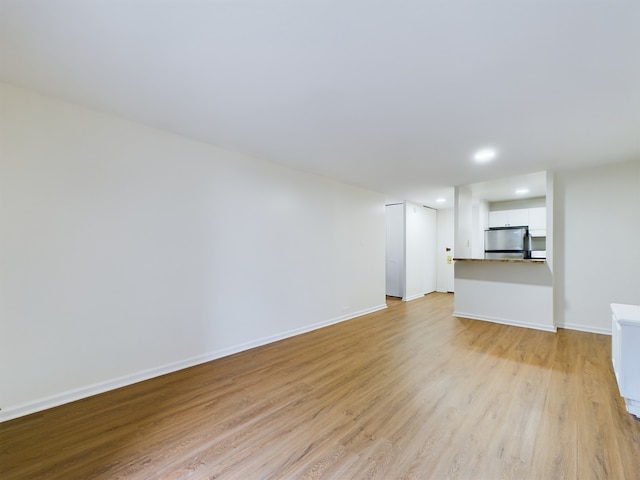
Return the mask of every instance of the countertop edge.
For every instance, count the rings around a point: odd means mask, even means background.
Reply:
[[[453,258],[454,261],[466,262],[481,263],[516,263],[523,264],[521,263],[530,264],[545,264],[547,259],[491,259],[469,258]]]

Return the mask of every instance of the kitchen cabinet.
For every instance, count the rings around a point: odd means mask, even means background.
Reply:
[[[640,306],[635,305],[611,304],[612,318],[612,363],[620,394],[624,398],[627,411],[640,418],[640,371],[638,367],[640,363]]]
[[[507,211],[490,211],[489,214],[489,228],[507,226],[508,219],[507,215]]]
[[[535,208],[494,211],[489,212],[489,227],[528,226],[532,236],[541,237],[546,236],[546,207],[537,207]]]
[[[529,209],[518,209],[516,210],[511,210],[493,211],[489,212],[489,226],[492,227],[525,226],[529,226]]]
[[[546,236],[546,207],[539,207],[535,208],[529,208],[529,229],[531,236],[536,237],[542,237]]]

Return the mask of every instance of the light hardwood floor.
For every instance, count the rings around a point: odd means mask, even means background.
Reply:
[[[0,424],[0,479],[260,479],[396,479],[640,479],[640,421],[626,412],[611,369],[609,336],[564,330],[552,333],[452,317],[452,295],[435,293],[409,303],[388,299],[389,308],[357,319],[33,415]]]

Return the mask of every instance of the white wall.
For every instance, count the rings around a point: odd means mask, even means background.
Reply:
[[[437,238],[436,211],[418,204],[406,202],[405,207],[405,224],[406,232],[405,255],[405,265],[406,275],[404,299],[408,301],[419,297],[436,290],[436,250]]]
[[[454,292],[454,266],[452,258],[455,256],[454,248],[454,211],[452,207],[445,209],[438,209],[437,214],[437,281],[436,290],[439,292]]]
[[[278,339],[384,307],[385,210],[382,195],[263,162],[26,91],[0,84],[1,106],[0,225],[0,419],[7,419]]]
[[[489,204],[487,201],[478,199],[473,199],[472,214],[471,239],[471,254],[472,258],[484,258],[485,253],[484,238],[484,231],[489,228],[489,223],[488,219],[489,213]]]
[[[556,279],[553,266],[554,227],[555,209],[554,195],[555,191],[555,172],[551,171],[546,171],[546,181],[547,193],[545,198],[546,218],[546,241],[545,245],[546,251],[546,261],[549,266],[553,279],[553,283],[555,286]]]
[[[459,186],[454,188],[454,228],[456,257],[463,258],[472,258],[472,241],[474,233],[473,222],[473,200],[471,186]]]
[[[556,325],[560,327],[599,332],[611,332],[611,322],[610,303],[640,304],[640,210],[640,160],[629,162],[612,164],[589,169],[556,172],[554,179],[553,257],[555,308]]]
[[[538,197],[523,199],[505,201],[495,202],[491,202],[489,205],[489,211],[502,211],[507,210],[526,209],[540,207],[547,207],[546,196],[544,197]],[[547,180],[548,178],[548,171],[547,173]]]

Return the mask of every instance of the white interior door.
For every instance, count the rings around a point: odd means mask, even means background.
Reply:
[[[395,204],[386,206],[386,295],[397,297],[404,297],[404,234],[404,204]]]
[[[405,202],[405,274],[404,299],[408,301],[422,296],[436,290],[436,211],[418,204]]]

